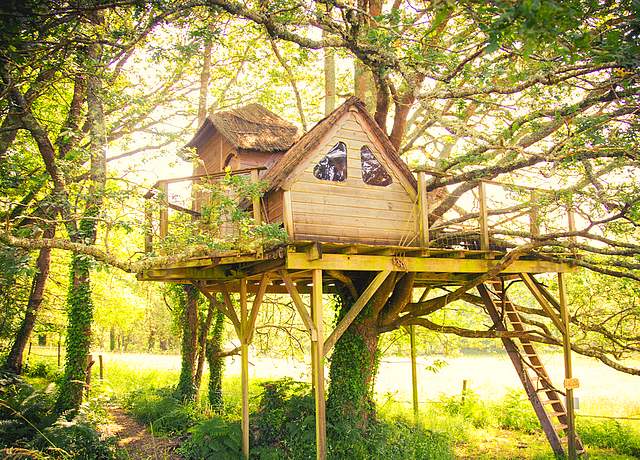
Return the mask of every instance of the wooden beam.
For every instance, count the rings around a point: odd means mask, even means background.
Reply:
[[[323,341],[323,305],[322,296],[323,292],[322,281],[322,270],[313,270],[312,277],[313,282],[312,299],[312,308],[314,325],[317,331],[317,340],[312,341],[312,353],[314,357],[313,364],[315,368],[314,377],[315,416],[316,426],[316,456],[317,460],[324,460],[326,457],[326,413],[325,406],[324,377],[324,356],[322,347]]]
[[[416,342],[415,331],[415,325],[409,325],[410,345],[411,364],[412,386],[412,400],[413,404],[414,420],[416,424],[419,419],[419,412],[418,389],[417,366]]]
[[[153,212],[151,204],[149,201],[145,201],[144,207],[145,221],[145,242],[144,240],[145,253],[151,253],[153,250]]]
[[[429,213],[427,196],[426,185],[426,173],[423,171],[418,171],[417,174],[418,198],[418,224],[420,243],[420,247],[429,248],[429,221],[428,217]]]
[[[535,281],[532,276],[526,273],[522,273],[520,276],[524,283],[540,305],[546,313],[547,313],[554,324],[561,332],[564,331],[564,326],[562,321],[555,310],[538,287]]]
[[[264,273],[260,282],[259,288],[255,295],[247,327],[246,334],[244,338],[249,345],[252,341],[254,331],[258,313],[268,286],[270,283],[270,277],[269,273]]]
[[[247,290],[246,279],[242,279],[240,282],[241,338],[241,382],[242,404],[242,452],[245,460],[249,460],[249,420],[248,369],[248,349],[249,345],[245,339],[248,332],[247,328],[248,324],[247,312]]]
[[[168,181],[159,181],[157,187],[161,194],[160,200],[159,223],[159,234],[160,238],[165,238],[168,234]]]
[[[229,293],[226,286],[222,285],[220,290],[221,290],[228,315],[232,322],[236,330],[239,339],[242,340],[242,327],[241,322],[238,317],[236,311]]]
[[[312,341],[317,341],[317,331],[313,321],[294,283],[290,276],[286,270],[282,270],[280,273],[285,284],[287,290],[303,322],[310,334]]]
[[[413,257],[336,254],[324,254],[322,260],[309,261],[304,253],[293,253],[287,253],[286,268],[290,270],[301,270],[314,269],[360,271],[398,271],[421,272],[450,273],[485,273],[500,262],[496,260],[478,259],[455,259],[428,257]],[[572,265],[539,260],[515,260],[502,273],[535,273],[566,272],[575,271]]]
[[[344,316],[324,343],[323,352],[323,356],[326,356],[331,349],[348,328],[380,286],[386,279],[392,271],[386,270],[380,272],[371,282],[352,306],[345,316]]]
[[[540,235],[539,214],[539,206],[537,202],[539,197],[536,191],[532,191],[530,194],[530,203],[529,217],[530,231],[532,238],[538,237]]]
[[[558,273],[559,302],[563,324],[564,324],[563,337],[563,343],[565,374],[565,386],[566,396],[568,455],[569,460],[575,460],[577,457],[576,441],[575,422],[575,412],[573,390],[573,386],[569,386],[566,382],[573,381],[572,366],[570,331],[570,323],[565,280],[562,273]]]
[[[479,192],[479,216],[480,238],[480,250],[489,250],[490,248],[489,230],[488,215],[487,203],[486,188],[486,184],[482,181],[480,181],[478,190]]]
[[[210,268],[202,268],[192,267],[169,269],[150,269],[142,271],[137,278],[144,281],[161,281],[175,279],[208,280],[226,281],[232,278],[227,275],[225,269],[219,266]]]
[[[253,214],[254,224],[257,225],[261,225],[262,221],[261,204],[261,199],[259,195],[252,199]],[[259,171],[256,169],[251,169],[251,182],[256,183],[259,181]]]
[[[294,226],[291,193],[289,190],[283,190],[283,220],[284,228],[288,235],[290,239],[294,240]]]

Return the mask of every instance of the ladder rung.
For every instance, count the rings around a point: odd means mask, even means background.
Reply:
[[[566,411],[556,411],[552,412],[549,412],[548,415],[552,417],[564,416],[568,415],[566,413]]]
[[[554,428],[557,430],[565,430],[569,427],[565,424],[561,424],[563,423],[555,425],[554,424]]]
[[[544,405],[553,404],[561,404],[561,401],[556,399],[547,399],[549,400],[542,401],[540,402]]]

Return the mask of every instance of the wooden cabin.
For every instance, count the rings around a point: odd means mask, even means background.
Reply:
[[[200,161],[196,175],[218,173],[229,167],[233,170],[260,167],[267,168],[260,176],[269,183],[269,188],[262,201],[264,221],[283,223],[292,241],[340,242],[410,246],[418,246],[416,181],[385,135],[367,112],[363,103],[356,98],[351,98],[343,104],[299,139],[294,126],[258,104],[210,115],[188,146],[196,148]]]

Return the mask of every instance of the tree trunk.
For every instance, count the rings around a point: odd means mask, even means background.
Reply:
[[[182,356],[181,371],[176,392],[179,398],[186,401],[191,401],[196,399],[197,391],[195,384],[195,375],[197,344],[198,313],[197,306],[199,293],[196,288],[191,285],[182,285],[186,295],[184,306],[182,324],[183,325],[181,354]]]
[[[224,357],[219,356],[222,349],[222,342],[224,330],[224,322],[225,318],[222,312],[216,310],[215,317],[215,321],[211,335],[211,338],[207,341],[206,354],[210,373],[208,389],[208,397],[212,410],[217,413],[221,413],[223,409],[222,378],[224,369]]]
[[[36,267],[37,271],[33,278],[30,294],[24,318],[19,329],[6,361],[6,367],[13,372],[20,374],[22,371],[24,350],[31,336],[43,298],[44,291],[50,267],[50,257],[51,251],[48,247],[40,250],[36,263]],[[53,238],[55,231],[55,227],[47,227],[44,232],[43,238]]]
[[[331,48],[323,48],[324,58],[324,79],[325,105],[324,112],[325,116],[329,115],[336,107],[336,78],[335,55],[335,51]],[[327,37],[327,32],[323,30],[323,38]]]
[[[210,300],[206,318],[200,329],[198,339],[198,349],[197,366],[194,379],[194,383],[197,391],[200,389],[207,346],[207,339],[216,308],[215,307],[215,302],[211,301]]]
[[[90,262],[86,256],[74,254],[72,258],[70,274],[71,278],[67,302],[68,320],[65,367],[64,377],[61,381],[56,406],[57,413],[68,412],[70,416],[75,413],[81,404],[86,374],[87,357],[91,342],[91,325],[93,317],[93,306],[91,298],[90,275]]]
[[[352,423],[356,428],[365,429],[375,413],[374,403],[372,397],[374,377],[377,371],[377,352],[379,336],[374,318],[371,317],[371,307],[365,307],[361,313],[336,343],[331,359],[329,374],[330,383],[328,393],[327,408],[330,420]],[[354,302],[350,295],[340,294],[338,298],[339,309],[338,320],[348,312]]]

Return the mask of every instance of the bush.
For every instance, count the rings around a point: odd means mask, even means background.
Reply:
[[[595,420],[578,417],[576,424],[576,429],[583,443],[596,447],[614,449],[617,453],[630,455],[639,458],[640,456],[640,433],[632,428],[630,424],[624,424],[614,420]]]
[[[0,375],[0,448],[6,448],[5,455],[15,458],[58,458],[84,460],[108,460],[116,458],[116,451],[113,440],[102,440],[87,412],[87,406],[83,406],[77,416],[70,422],[63,417],[58,418],[53,409],[55,398],[52,384],[43,391],[37,390],[17,376],[5,373]],[[99,411],[95,412],[92,407],[90,416],[94,418]]]
[[[478,395],[471,390],[465,390],[464,395],[458,395],[447,397],[445,396],[441,397],[442,409],[446,414],[457,416],[461,416],[472,423],[477,428],[483,428],[489,425],[491,417],[490,411],[486,404],[480,400]]]
[[[185,460],[202,460],[206,459],[235,460],[239,458],[241,454],[242,444],[240,422],[229,422],[220,417],[215,417],[191,428],[190,431],[191,437],[185,442],[181,446],[178,451]]]
[[[133,392],[124,400],[124,405],[135,418],[142,423],[149,425],[154,433],[165,434],[182,434],[204,419],[201,408],[195,403],[183,403],[175,396],[173,388],[164,388],[160,389]]]
[[[51,426],[44,429],[29,445],[30,447],[44,452],[54,459],[95,460],[109,460],[117,458],[114,439],[102,440],[95,428],[80,415],[69,421],[61,417]]]
[[[51,381],[55,381],[60,377],[61,373],[59,369],[55,366],[51,364],[44,361],[38,361],[34,363],[29,363],[25,364],[23,371],[24,375],[35,378],[43,378]]]
[[[262,383],[263,390],[257,411],[252,417],[251,458],[261,460],[290,459],[315,459],[315,408],[309,385],[288,378]],[[446,459],[453,458],[451,437],[445,433],[417,426],[406,417],[398,416],[393,418],[371,421],[366,431],[354,428],[353,424],[343,420],[328,420],[328,457],[334,459],[367,460],[373,458],[384,458],[388,460],[421,459]],[[216,417],[191,429],[191,437],[180,449],[180,453],[186,460],[197,459],[238,459],[241,451],[241,432],[239,422],[226,420],[220,417]]]
[[[540,424],[527,396],[523,391],[515,390],[511,390],[506,395],[495,407],[495,412],[500,427],[507,429],[529,433],[537,433],[540,429]]]

